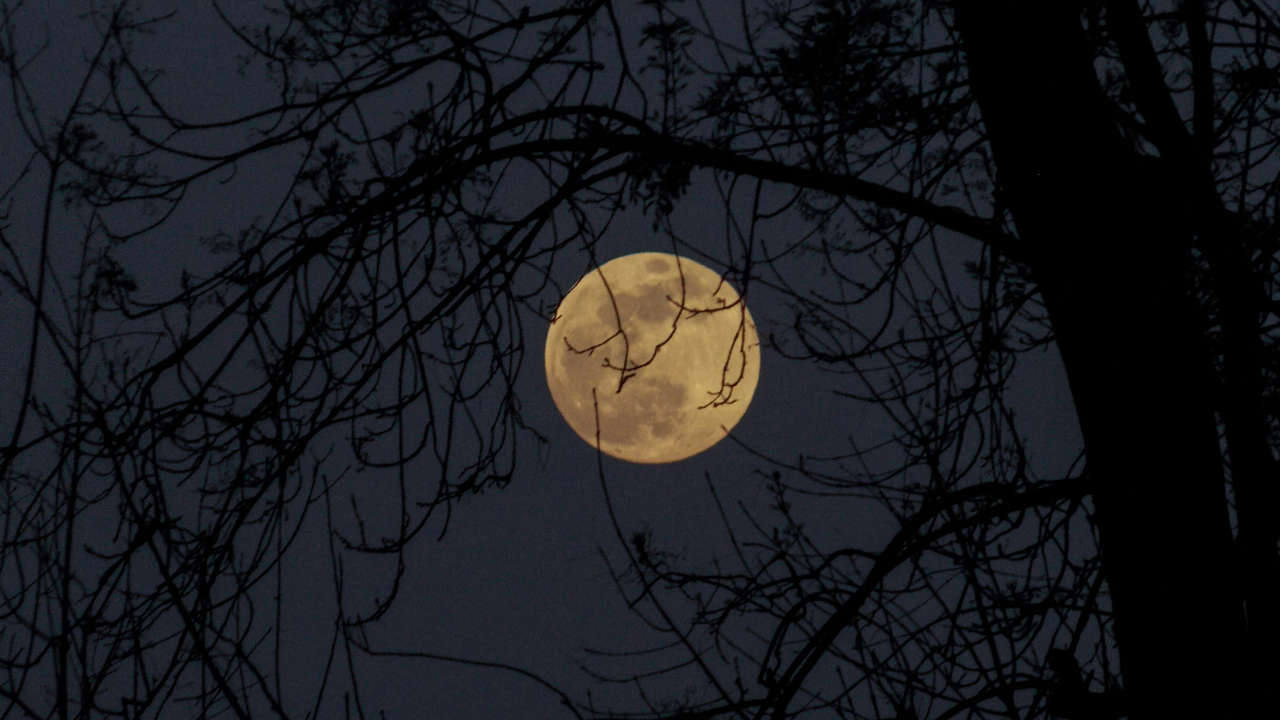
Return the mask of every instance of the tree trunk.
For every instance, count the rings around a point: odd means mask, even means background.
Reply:
[[[996,160],[1001,200],[1009,206],[1051,317],[1067,373],[1085,443],[1088,472],[1099,488],[1094,496],[1130,718],[1236,717],[1252,689],[1242,681],[1245,627],[1227,510],[1224,476],[1213,412],[1211,362],[1186,272],[1191,226],[1177,215],[1186,205],[1163,179],[1159,161],[1140,158],[1116,131],[1097,82],[1076,3],[1011,0],[961,0],[956,7],[957,24],[966,50],[970,79]]]

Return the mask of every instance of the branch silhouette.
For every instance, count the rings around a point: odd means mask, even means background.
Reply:
[[[494,669],[535,682],[567,717],[1225,717],[1276,704],[1280,611],[1277,259],[1278,13],[1266,3],[1227,0],[1086,2],[819,0],[813,3],[583,0],[516,7],[494,1],[295,0],[211,9],[236,74],[185,70],[212,30],[130,0],[112,0],[53,27],[36,3],[0,2],[7,173],[0,181],[0,279],[9,327],[0,463],[0,704],[15,718],[378,715],[374,658]],[[760,333],[782,373],[822,373],[833,393],[791,400],[844,413],[785,449],[730,440],[756,471],[731,478],[706,474],[708,560],[625,518],[601,461],[596,469],[615,544],[600,554],[627,608],[660,643],[586,650],[581,693],[560,672],[385,640],[427,544],[469,518],[457,509],[532,476],[545,435],[521,390],[532,328],[551,320],[566,279],[598,265],[603,238],[638,216],[686,257],[713,260],[747,300],[768,299]],[[616,368],[619,386],[651,360],[629,348]],[[677,317],[739,310],[669,298]],[[712,404],[734,401],[733,346]],[[298,591],[297,570],[330,575],[325,591]],[[1068,394],[1073,420],[1051,420],[1044,408]],[[726,500],[728,487],[758,490],[760,506]],[[295,683],[299,657],[315,652],[315,675]]]

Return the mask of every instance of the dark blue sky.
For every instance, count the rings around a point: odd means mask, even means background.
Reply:
[[[437,542],[434,531],[419,536],[405,557],[408,569],[397,605],[370,636],[386,649],[426,652],[518,666],[536,672],[581,699],[589,687],[603,701],[610,695],[577,670],[585,646],[608,651],[639,649],[659,639],[630,612],[609,577],[604,555],[620,566],[623,556],[606,508],[596,455],[559,418],[542,379],[543,320],[530,312],[523,319],[527,347],[517,389],[527,421],[550,441],[542,448],[524,436],[514,479],[508,488],[471,497],[455,506],[447,534]],[[657,546],[685,551],[692,562],[701,564],[731,549],[708,484],[713,484],[737,532],[750,536],[742,509],[766,515],[771,501],[764,479],[781,464],[837,456],[883,438],[891,430],[877,408],[836,396],[852,380],[778,354],[766,338],[787,336],[792,318],[779,292],[758,281],[747,298],[764,344],[760,387],[732,439],[684,462],[652,467],[603,458],[603,473],[623,531],[651,530]],[[364,710],[385,710],[388,717],[492,718],[557,716],[558,699],[518,673],[421,659],[360,659]],[[166,225],[119,248],[116,256],[139,280],[143,293],[159,295],[176,287],[178,269],[210,262],[197,240],[216,231],[231,233],[270,210],[294,169],[288,152],[251,159],[217,182],[204,182]],[[147,60],[167,73],[158,86],[177,115],[211,119],[271,102],[270,88],[253,68],[237,75],[236,43],[204,3],[186,3],[141,46]],[[328,650],[334,610],[330,559],[321,510],[315,510],[286,561],[283,666],[285,694],[298,708],[310,696]],[[1014,384],[1024,426],[1045,472],[1065,472],[1079,444],[1069,397],[1052,349],[1024,360]],[[81,51],[95,39],[84,23],[57,9],[30,7],[31,44],[47,31],[51,46],[27,71],[47,113],[59,114],[79,77]],[[897,527],[876,505],[854,497],[816,497],[795,500],[814,536],[832,542],[872,543]],[[695,174],[693,185],[672,219],[687,253],[718,269],[727,261],[724,211],[706,174]],[[0,296],[0,339],[7,349],[0,365],[0,431],[10,432],[31,307],[8,292]],[[672,240],[652,231],[650,219],[633,210],[621,215],[595,248],[601,262],[632,251],[672,249]],[[392,477],[370,471],[349,474],[340,497],[354,492],[370,513],[393,508]],[[74,214],[59,210],[54,215],[55,267],[64,274],[72,270],[81,236]],[[814,260],[790,256],[778,266],[791,284],[821,289],[827,281]],[[35,237],[39,197],[32,183],[9,219],[14,237]],[[764,225],[766,239],[780,245],[806,228],[801,218],[785,215]],[[566,253],[553,269],[554,279],[566,290],[587,265],[586,254]],[[340,717],[345,669],[339,669],[325,699],[323,717]],[[0,112],[0,148],[25,147],[8,109]],[[347,557],[348,592],[358,591],[363,579],[385,578],[385,567],[368,573]],[[975,242],[942,234],[954,265],[973,253]],[[83,527],[86,537],[115,532],[108,516]],[[62,377],[52,372],[39,383],[43,392],[59,393]],[[0,183],[13,182],[16,155],[7,152]],[[418,464],[414,481],[433,486],[430,464]]]

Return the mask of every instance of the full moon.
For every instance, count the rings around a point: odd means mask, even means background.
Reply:
[[[739,294],[715,271],[687,258],[661,252],[642,252],[615,258],[583,276],[563,299],[550,326],[545,348],[545,370],[552,399],[571,428],[591,446],[597,447],[597,419],[600,450],[616,458],[637,463],[663,463],[681,460],[702,452],[724,438],[745,413],[757,385],[760,371],[759,341],[752,318]]]

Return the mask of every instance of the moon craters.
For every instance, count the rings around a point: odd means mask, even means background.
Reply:
[[[691,260],[662,253],[638,253],[617,258],[584,275],[562,301],[548,333],[545,356],[547,378],[552,397],[571,428],[592,446],[596,444],[598,406],[600,447],[604,452],[620,459],[643,463],[672,462],[699,453],[722,439],[744,414],[759,377],[759,344],[754,325],[734,290],[711,269]],[[726,394],[726,382],[735,402],[708,404],[709,400]]]

